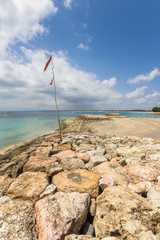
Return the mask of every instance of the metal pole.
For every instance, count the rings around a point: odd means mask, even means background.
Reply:
[[[54,69],[53,71],[54,68],[53,59],[51,60],[52,62],[52,72],[53,76],[54,88],[54,95],[56,107],[57,118],[58,120],[59,132],[60,140],[62,143],[61,129],[59,115],[58,110],[58,106],[56,96],[56,86],[55,82]],[[51,54],[51,50],[50,53],[51,57],[52,55]]]

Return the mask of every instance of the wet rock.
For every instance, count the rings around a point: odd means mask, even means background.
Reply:
[[[87,193],[92,197],[94,198],[98,196],[99,190],[98,182],[99,178],[99,176],[94,173],[90,172],[86,170],[78,169],[78,170],[63,172],[56,175],[52,178],[52,181],[55,186],[56,184],[57,190],[57,191],[68,192],[74,192]]]
[[[145,199],[138,195],[130,191],[126,188],[119,186],[111,187],[105,189],[101,195],[97,198],[97,202],[96,213],[94,220],[95,232],[97,238],[101,238],[108,237],[113,235],[119,239],[136,239],[137,235],[142,231],[151,230],[158,233],[160,230],[160,214],[157,209],[152,207]]]
[[[52,184],[51,184],[47,186],[45,190],[41,193],[40,198],[43,198],[47,196],[52,195],[56,192],[56,186]]]
[[[90,157],[87,152],[83,152],[85,153],[79,153],[77,154],[77,158],[81,159],[82,160],[86,163],[89,162],[90,158]]]
[[[5,195],[7,191],[13,180],[12,178],[5,176],[0,176],[0,193],[1,191],[3,195]]]
[[[85,164],[84,163],[81,159],[75,158],[63,158],[60,160],[60,164],[61,164],[63,169],[65,170],[69,170],[72,171],[76,169],[83,169],[85,168]]]
[[[22,174],[17,178],[13,181],[8,190],[7,193],[8,196],[13,199],[21,199],[30,201],[34,202],[38,200],[40,195],[45,189],[49,183],[48,178],[46,173],[38,172],[32,173],[34,172],[25,172]]]
[[[97,238],[90,236],[84,235],[80,235],[72,234],[67,236],[66,235],[65,240],[99,240]]]
[[[39,236],[39,240],[45,239],[50,240],[59,240],[64,239],[65,236],[72,233],[79,233],[81,228],[85,222],[87,217],[90,199],[88,194],[84,193],[85,194],[75,193],[77,192],[71,193],[65,193],[59,192],[44,198],[40,200],[36,203],[35,207],[37,222],[37,227]]]
[[[3,240],[11,240],[15,239],[20,240],[29,240],[33,239],[35,240],[37,239],[35,225],[35,221],[34,210],[32,204],[27,202],[17,201],[16,202],[12,201],[9,201],[5,203],[0,207],[0,239]]]
[[[91,216],[95,216],[96,210],[96,200],[93,198],[91,198],[90,209],[89,207],[89,212]]]
[[[93,225],[91,223],[87,222],[83,225],[81,232],[81,234],[86,235],[94,236],[94,234],[95,230]]]
[[[93,172],[100,176],[102,178],[111,178],[115,180],[113,181],[115,181],[117,185],[127,186],[129,181],[128,176],[127,177],[122,167],[115,167],[110,166],[108,162],[104,162],[106,163],[103,163],[93,168],[92,171]]]

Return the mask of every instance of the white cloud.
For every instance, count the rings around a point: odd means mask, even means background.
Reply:
[[[110,88],[116,84],[116,78],[114,77],[112,78],[111,78],[108,80],[106,80],[102,81],[102,85],[105,87]]]
[[[142,104],[147,102],[148,101],[144,98],[140,98],[136,99],[136,101],[137,104]]]
[[[71,6],[73,0],[64,0],[64,6],[69,9],[73,8]]]
[[[160,96],[160,92],[155,91],[153,92],[155,93],[146,95],[147,100],[148,98],[152,98],[159,97]]]
[[[80,43],[77,47],[77,48],[85,50],[89,50],[89,46],[87,45],[82,44],[84,43]]]
[[[48,30],[44,27],[44,26],[40,21],[46,17],[51,14],[55,14],[58,10],[58,8],[54,6],[54,5],[53,1],[49,0],[40,0],[42,1],[36,0],[9,0],[5,1],[1,0],[0,9],[0,48],[1,56],[5,51],[8,46],[14,44],[16,41],[25,42],[32,39],[38,35],[36,34],[42,34]]]
[[[7,59],[0,63],[0,69],[4,69],[0,73],[0,109],[33,109],[54,109],[53,88],[49,84],[52,77],[51,66],[49,66],[46,72],[43,72],[44,66],[47,60],[46,56],[47,52],[42,50],[34,51],[23,47],[20,49],[24,52],[24,57],[27,58],[27,62],[19,61],[12,61],[12,59]],[[99,109],[113,107],[116,103],[121,101],[122,95],[117,92],[107,88],[99,81],[97,79],[96,75],[92,73],[88,73],[77,69],[71,66],[66,56],[63,52],[59,52],[53,55],[55,70],[55,74],[57,90],[57,96],[59,107],[59,109]],[[5,100],[5,106],[4,103],[4,98]]]
[[[141,81],[144,81],[149,82],[155,78],[155,77],[160,76],[160,72],[158,68],[154,68],[151,72],[146,74],[147,75],[142,74],[137,76],[134,78],[127,79],[129,80],[127,82],[131,84],[138,83]]]
[[[126,97],[129,98],[133,98],[141,96],[145,95],[144,94],[144,90],[147,89],[147,86],[143,86],[139,88],[138,88],[134,91],[126,94]]]

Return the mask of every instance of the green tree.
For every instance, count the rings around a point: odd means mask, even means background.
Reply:
[[[160,112],[160,107],[156,107],[152,108],[152,111],[155,112]]]

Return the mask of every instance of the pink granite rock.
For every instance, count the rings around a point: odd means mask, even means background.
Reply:
[[[112,178],[108,178],[110,177],[106,178],[101,178],[99,181],[99,185],[102,190],[103,190],[107,187],[111,187],[116,186],[116,183],[114,179]]]
[[[135,184],[141,181],[149,181],[153,183],[157,182],[157,178],[160,174],[160,166],[159,164],[155,164],[151,163],[142,164],[138,161],[134,161],[132,162],[126,166],[125,167],[126,170],[129,175]]]
[[[87,217],[90,200],[89,194],[83,193],[85,194],[75,193],[77,192],[71,193],[67,193],[59,192],[44,198],[38,201],[35,206],[36,215],[37,223],[37,228],[39,236],[39,240],[59,240],[64,239],[65,236],[74,233],[78,233],[85,222]]]
[[[61,158],[70,158],[75,157],[76,153],[74,151],[70,150],[65,150],[63,151],[62,151],[58,153],[53,155],[54,157]]]

